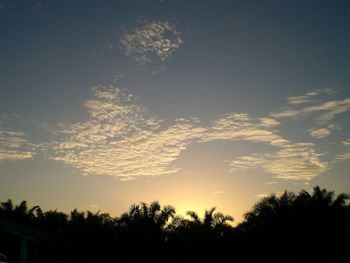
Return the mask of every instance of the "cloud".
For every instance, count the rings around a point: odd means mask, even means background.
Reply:
[[[341,142],[342,144],[348,146],[346,145],[350,145],[350,138]]]
[[[230,170],[231,172],[247,170],[249,169],[256,168],[260,167],[267,163],[269,158],[271,158],[272,157],[268,154],[261,154],[256,153],[249,155],[240,157],[230,163]]]
[[[271,193],[261,193],[254,196],[258,198],[259,198],[259,199],[267,197],[272,195],[276,195],[277,197],[281,197],[279,196],[283,195],[284,191],[277,191],[274,193],[269,192]]]
[[[347,111],[350,109],[350,98],[345,98],[347,99],[336,101],[330,101],[323,104],[317,106],[311,107],[305,109],[306,112],[321,111],[326,111],[326,112],[316,118],[316,120],[319,124],[323,124],[327,123],[332,120],[338,115]]]
[[[271,118],[261,118],[259,119],[261,122],[261,126],[266,127],[274,127],[280,125],[280,122],[275,119]]]
[[[269,182],[265,182],[266,185],[270,185],[277,184],[279,183],[275,181],[271,181]]]
[[[27,136],[24,132],[16,130],[12,128],[13,123],[17,123],[22,121],[20,115],[16,114],[0,114],[0,161],[4,160],[8,160],[12,161],[17,160],[32,159],[36,152],[35,146],[27,140]]]
[[[314,149],[314,145],[309,143],[297,143],[295,144],[291,144],[282,148],[274,154],[258,154],[256,153],[238,158],[230,163],[231,172],[240,171],[255,168],[259,168],[268,173],[272,174],[275,178],[291,180],[310,180],[328,170],[328,164],[320,160],[321,154],[316,153]]]
[[[61,161],[80,170],[84,175],[110,175],[119,177],[123,180],[130,180],[142,176],[154,176],[175,173],[180,169],[171,165],[178,157],[184,151],[192,144],[220,140],[244,140],[252,142],[262,142],[281,147],[289,143],[269,126],[275,126],[276,122],[272,119],[255,119],[246,114],[234,113],[227,114],[213,123],[208,127],[202,127],[199,120],[194,118],[188,120],[179,118],[174,121],[172,125],[164,128],[161,120],[148,115],[146,109],[134,103],[132,96],[125,94],[117,88],[109,87],[92,88],[94,98],[86,101],[84,105],[89,115],[87,121],[68,124],[61,123],[57,125],[56,134],[60,136],[46,146],[47,152],[50,159]]]
[[[281,118],[291,117],[294,118],[307,115],[306,114],[325,112],[315,118],[316,123],[320,125],[329,123],[332,120],[338,115],[347,111],[350,109],[350,98],[345,98],[347,99],[339,100],[327,101],[322,103],[311,106],[306,107],[299,109],[286,109],[275,113],[271,113],[270,116],[278,119]]]
[[[333,125],[329,125],[328,127],[317,129],[311,129],[310,131],[310,135],[315,138],[320,139],[324,138],[330,135],[331,134],[331,130],[335,127]]]
[[[267,197],[271,195],[271,193],[259,193],[261,194],[256,194],[255,197],[259,198],[259,199]]]
[[[178,172],[181,169],[173,165],[182,152],[195,143],[203,143],[221,140],[230,141],[243,141],[268,144],[275,147],[276,152],[259,154],[255,153],[235,159],[229,163],[230,171],[235,172],[241,170],[254,169],[258,168],[276,178],[288,180],[301,180],[308,181],[331,168],[328,163],[321,160],[322,154],[316,152],[314,144],[293,142],[281,136],[275,127],[281,124],[274,117],[255,118],[243,113],[228,113],[207,126],[202,126],[198,119],[177,119],[167,126],[159,119],[148,114],[145,108],[136,104],[132,96],[124,93],[120,89],[112,87],[100,87],[92,89],[93,98],[85,101],[84,106],[88,113],[88,117],[85,121],[69,124],[61,123],[57,125],[56,133],[60,136],[47,145],[47,152],[50,159],[61,161],[80,170],[83,175],[105,175],[116,176],[124,181],[144,177],[164,175]],[[337,126],[329,125],[328,127],[308,130],[316,138],[324,138]],[[347,155],[338,155],[338,159],[347,158]],[[347,139],[343,144],[349,143]]]
[[[317,125],[328,125],[328,127],[314,127],[309,130],[311,136],[319,139],[324,138],[330,135],[334,129],[338,129],[340,128],[329,123],[339,115],[346,112],[350,110],[350,98],[347,98],[339,100],[334,100],[322,101],[321,99],[315,100],[314,98],[322,94],[331,95],[336,92],[332,89],[322,89],[309,92],[301,96],[287,97],[288,103],[293,107],[288,107],[280,111],[271,113],[269,116],[273,118],[279,119],[284,118],[291,118],[295,119],[299,117],[304,117],[311,114],[317,115],[314,118],[314,120]],[[306,103],[312,104],[305,107],[300,107],[301,105]]]
[[[297,180],[310,180],[326,171],[328,169],[328,165],[326,162],[322,162],[320,159],[321,154],[316,153],[313,147],[313,144],[299,143],[289,147],[279,150],[272,160],[263,166],[265,170],[275,175],[276,178],[284,179]]]
[[[340,143],[347,147],[346,148],[345,152],[337,154],[334,159],[333,162],[335,164],[340,162],[346,160],[350,159],[350,138],[349,138],[345,140]]]
[[[270,116],[278,119],[281,118],[285,118],[289,117],[294,118],[301,114],[300,110],[296,110],[286,109],[278,112],[272,113],[271,112]]]
[[[33,147],[27,140],[23,132],[19,132],[13,131],[9,129],[4,129],[3,122],[0,122],[0,160],[20,160],[29,159],[33,157],[35,153]]]
[[[180,169],[169,166],[193,140],[202,136],[203,128],[197,127],[190,121],[178,121],[165,129],[161,129],[161,121],[153,117],[148,117],[145,109],[132,103],[130,96],[123,94],[119,89],[111,88],[100,88],[92,90],[96,99],[86,101],[85,106],[89,113],[89,118],[84,122],[69,124],[59,124],[58,131],[63,137],[49,144],[49,154],[51,159],[58,160],[81,170],[83,174],[108,175],[117,176],[128,180],[141,176],[153,176],[174,173]]]
[[[158,57],[162,61],[170,57],[183,43],[180,32],[177,31],[175,25],[174,25],[167,21],[153,21],[140,26],[135,28],[132,32],[124,34],[119,41],[119,46],[122,50],[126,56],[128,56],[132,58],[136,64],[143,64],[147,63],[152,62],[151,56],[154,55]]]
[[[350,150],[349,152],[341,153],[343,154],[338,154],[336,155],[334,163],[338,163],[337,162],[350,159]]]
[[[329,88],[325,89],[320,89],[309,92],[304,95],[300,96],[296,96],[288,97],[287,99],[289,104],[294,105],[304,104],[307,103],[314,102],[314,97],[321,95],[323,93],[330,94],[334,94],[335,92],[333,89]]]
[[[268,143],[275,146],[282,146],[288,143],[288,140],[284,139],[274,131],[266,127],[266,122],[272,122],[271,119],[262,121],[258,119],[251,118],[248,114],[238,113],[229,113],[215,122],[214,122],[212,127],[209,127],[207,132],[201,141],[226,140],[243,140],[253,142],[263,142]]]
[[[321,154],[316,153],[314,149],[314,145],[309,143],[293,143],[279,135],[276,131],[269,128],[273,126],[280,124],[269,118],[255,119],[246,114],[235,113],[225,114],[224,117],[214,122],[213,126],[208,128],[202,141],[225,140],[243,140],[253,142],[264,142],[280,148],[276,153],[272,154],[267,153],[263,154],[253,154],[241,157],[229,163],[230,171],[245,170],[255,168],[261,168],[266,172],[274,175],[275,178],[294,180],[309,180],[318,175],[324,172],[328,169],[328,163],[320,161]]]

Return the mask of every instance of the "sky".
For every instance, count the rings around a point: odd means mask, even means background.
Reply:
[[[68,212],[73,209],[108,212],[117,217],[134,203],[157,201],[164,205],[172,204],[181,215],[190,209],[200,213],[214,206],[220,211],[233,216],[236,222],[261,198],[271,193],[281,194],[285,190],[293,191],[310,190],[317,185],[339,193],[349,192],[350,146],[350,1],[193,1],[148,0],[132,1],[0,0],[0,200],[28,201],[30,205],[39,205],[45,209],[56,209]]]

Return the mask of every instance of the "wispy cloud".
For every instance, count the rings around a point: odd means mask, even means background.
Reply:
[[[304,95],[299,96],[295,96],[289,97],[287,99],[289,104],[294,105],[304,104],[307,103],[314,102],[316,97],[322,94],[334,94],[335,92],[333,89],[329,88],[325,89],[320,89],[309,92]]]
[[[347,139],[341,142],[342,144],[348,146],[346,145],[350,145],[350,138],[348,139]]]
[[[259,119],[261,123],[260,125],[263,127],[274,127],[280,125],[280,122],[277,120],[273,118],[261,118]]]
[[[152,61],[151,56],[156,56],[162,61],[168,58],[172,55],[174,51],[178,49],[183,43],[180,32],[176,30],[175,25],[167,21],[153,21],[135,28],[130,32],[123,35],[119,41],[119,46],[123,51],[126,56],[130,56],[136,64],[144,64]]]
[[[255,197],[259,198],[259,199],[267,197],[272,194],[270,193],[258,193],[260,194],[256,194]]]
[[[324,138],[330,135],[333,129],[334,129],[334,125],[329,125],[328,127],[316,129],[314,128],[310,130],[310,135],[315,138],[320,139]]]
[[[293,106],[277,113],[270,114],[270,117],[257,119],[252,118],[245,114],[228,114],[214,123],[213,127],[208,129],[208,140],[220,139],[229,140],[245,140],[255,142],[264,142],[280,148],[276,153],[265,153],[261,154],[255,153],[235,159],[229,163],[231,172],[258,168],[267,173],[271,174],[276,178],[290,180],[301,180],[308,181],[317,176],[327,171],[331,166],[331,161],[328,162],[321,159],[323,154],[316,152],[314,143],[297,143],[289,141],[280,135],[273,127],[280,125],[279,119],[289,117],[295,118],[301,116],[311,113],[317,114],[315,120],[318,125],[327,124],[327,127],[317,127],[309,130],[311,136],[320,139],[329,136],[334,129],[341,129],[336,125],[328,123],[339,114],[350,110],[350,98],[338,100],[320,101],[319,96],[323,94],[330,95],[336,93],[331,89],[323,89],[309,92],[305,95],[292,97],[288,97],[288,103]],[[336,162],[343,160],[350,159],[350,150],[335,157]],[[299,108],[300,105],[307,103],[315,103],[317,104]],[[341,142],[345,145],[350,145],[350,140]]]
[[[337,116],[350,110],[350,98],[348,98],[337,100],[326,100],[320,96],[326,94],[328,97],[336,92],[332,89],[321,89],[306,93],[305,95],[300,96],[296,96],[287,98],[289,106],[280,111],[276,112],[270,114],[270,117],[278,119],[287,118],[291,118],[295,119],[307,116],[312,115],[317,126],[309,130],[311,136],[315,138],[321,139],[326,137],[330,135],[334,129],[339,129],[339,127],[329,123],[337,117]],[[307,103],[310,105],[305,107],[301,105]],[[325,127],[319,127],[321,126],[327,126]]]
[[[215,122],[214,122],[212,127],[210,127],[205,135],[202,139],[203,141],[224,140],[242,140],[254,142],[263,142],[271,144],[275,146],[282,146],[288,143],[288,141],[279,135],[274,130],[270,129],[271,124],[267,125],[267,123],[273,123],[272,119],[257,119],[251,118],[248,114],[236,113],[229,113]],[[274,122],[272,126],[274,126]]]
[[[275,181],[271,181],[269,182],[265,182],[266,185],[270,185],[277,184],[279,183]]]
[[[332,100],[299,109],[286,109],[275,113],[269,114],[273,117],[278,119],[281,118],[292,117],[294,118],[307,115],[313,113],[321,113],[315,119],[316,123],[320,125],[329,123],[332,120],[338,115],[347,111],[350,110],[350,97],[342,100]]]
[[[275,178],[291,180],[309,180],[319,175],[328,169],[328,163],[320,160],[321,154],[316,153],[314,149],[314,145],[309,143],[299,143],[295,144],[291,144],[282,148],[274,154],[258,154],[256,153],[238,158],[230,163],[231,172],[235,172],[241,170],[245,170],[253,168],[259,168],[268,173],[272,174]]]
[[[266,164],[271,157],[271,155],[269,154],[263,154],[256,153],[240,157],[236,159],[229,163],[231,169],[230,170],[231,172],[240,171],[246,170],[254,168],[258,168]]]
[[[337,162],[350,159],[350,149],[349,151],[344,153],[338,154],[337,154],[335,158],[334,163],[338,163]]]
[[[347,146],[345,147],[346,149],[342,153],[338,153],[335,157],[333,161],[334,165],[335,164],[342,161],[350,159],[350,138],[348,139],[347,139],[341,142],[342,145]]]
[[[8,127],[4,116],[3,114],[1,119],[0,117],[0,160],[18,160],[29,159],[33,157],[35,153],[35,150],[32,144],[30,144],[23,132],[15,131],[9,127]]]
[[[338,115],[347,111],[350,109],[350,98],[346,98],[346,99],[335,101],[329,101],[324,103],[320,105],[318,105],[304,109],[305,112],[307,112],[325,111],[326,112],[316,118],[316,120],[319,124],[323,124],[327,123],[332,120]]]

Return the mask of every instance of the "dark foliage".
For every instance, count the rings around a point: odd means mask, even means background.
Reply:
[[[25,231],[34,231],[39,238],[30,246],[29,262],[174,262],[217,262],[221,261],[236,262],[350,262],[350,257],[346,250],[350,244],[350,207],[347,201],[349,195],[341,194],[335,197],[333,192],[315,187],[312,194],[305,191],[299,193],[285,192],[282,196],[271,195],[259,201],[245,216],[244,221],[235,227],[229,224],[234,218],[216,211],[215,207],[205,211],[203,218],[192,211],[188,212],[189,219],[176,216],[173,206],[162,206],[157,202],[134,205],[117,219],[105,213],[80,212],[75,209],[69,215],[53,210],[44,212],[38,205],[28,209],[25,200],[16,206],[9,200],[0,204],[0,221],[25,228]],[[0,247],[6,244],[6,235],[0,235]],[[15,257],[11,262],[16,262]]]

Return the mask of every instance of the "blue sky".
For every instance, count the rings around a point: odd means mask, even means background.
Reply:
[[[80,209],[100,209],[117,215],[134,202],[158,200],[162,203],[174,204],[181,213],[190,208],[199,211],[214,205],[239,220],[244,212],[262,196],[272,192],[306,189],[318,185],[340,192],[347,191],[350,183],[347,174],[350,146],[349,138],[350,82],[350,23],[349,19],[350,3],[342,1],[57,1],[0,0],[0,90],[0,198],[25,199],[34,204],[66,210],[76,207]]]

